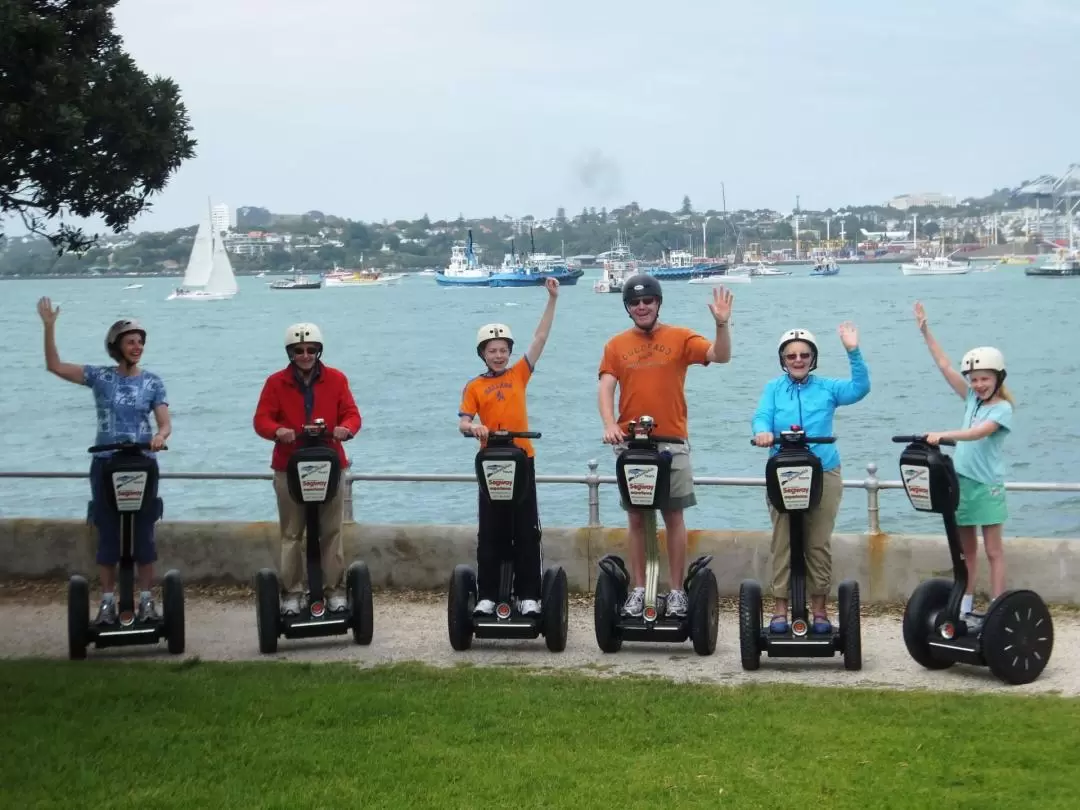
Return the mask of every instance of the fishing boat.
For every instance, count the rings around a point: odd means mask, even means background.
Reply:
[[[447,267],[436,271],[435,278],[437,283],[444,286],[469,286],[474,287],[481,286],[485,287],[490,286],[490,281],[494,268],[480,264],[471,229],[469,228],[467,242],[463,244],[455,244],[451,246],[451,258]]]
[[[293,278],[277,280],[269,283],[270,289],[284,290],[309,289],[320,289],[324,281],[320,278],[312,278],[302,274],[294,274]]]
[[[728,268],[725,262],[708,260],[707,258],[695,258],[691,252],[684,250],[678,249],[667,252],[668,260],[662,264],[642,267],[645,272],[661,280],[676,280],[689,279],[693,277],[705,277],[724,274]]]
[[[617,239],[611,250],[607,254],[603,262],[601,277],[594,283],[593,290],[599,293],[621,293],[626,280],[638,272],[638,263],[626,244]]]

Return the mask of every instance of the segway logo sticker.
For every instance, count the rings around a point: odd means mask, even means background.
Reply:
[[[140,471],[130,471],[128,472],[113,472],[112,477],[112,482],[117,509],[122,512],[138,511],[141,507],[148,479],[147,473]]]
[[[631,505],[647,507],[652,506],[654,502],[658,475],[658,465],[639,465],[632,467],[625,467],[623,471]]]
[[[921,511],[934,511],[929,486],[929,468],[915,465],[901,465],[902,480],[910,502],[915,509]]]
[[[812,468],[808,466],[780,468],[777,473],[782,499],[786,509],[791,510],[805,510],[809,508],[810,502],[810,487],[812,479]]]
[[[321,503],[326,500],[332,465],[331,461],[319,461],[317,462],[306,462],[298,464],[297,471],[300,482],[303,501],[313,503]]]
[[[514,490],[514,483],[516,475],[516,462],[494,461],[486,461],[482,463],[489,500],[494,501],[508,501],[512,499]]]

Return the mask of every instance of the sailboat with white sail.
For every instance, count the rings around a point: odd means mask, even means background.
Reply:
[[[232,298],[239,290],[231,264],[220,234],[213,229],[209,206],[199,224],[181,286],[168,295],[167,300],[224,300]]]

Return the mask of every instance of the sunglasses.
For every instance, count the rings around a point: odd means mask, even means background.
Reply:
[[[305,347],[295,347],[291,349],[291,353],[295,356],[306,355],[316,356],[320,350],[312,347],[303,348]]]
[[[631,302],[631,306],[635,306],[639,304],[642,304],[646,306],[650,306],[655,303],[657,299],[654,297],[643,297],[635,299]]]
[[[800,359],[805,360],[811,359],[813,353],[807,352],[801,352],[799,353],[788,353],[784,355],[784,360],[792,361],[796,359]]]

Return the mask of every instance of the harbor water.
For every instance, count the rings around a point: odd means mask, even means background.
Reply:
[[[36,300],[45,294],[62,307],[57,329],[60,356],[66,362],[107,364],[103,334],[117,317],[136,317],[150,330],[143,366],[163,376],[173,417],[173,435],[160,459],[163,471],[268,472],[272,445],[254,434],[251,419],[264,379],[285,364],[284,327],[295,321],[315,321],[326,336],[324,361],[348,374],[364,426],[347,448],[354,472],[471,473],[476,444],[456,433],[458,403],[465,383],[484,369],[473,345],[478,326],[493,320],[511,325],[519,355],[527,346],[547,298],[543,288],[453,289],[417,275],[394,284],[312,290],[270,290],[265,278],[240,277],[238,296],[225,302],[165,301],[178,278],[145,278],[141,290],[124,290],[133,278],[16,280],[1,284],[9,346],[0,357],[2,470],[87,471],[96,422],[91,392],[46,373]],[[811,278],[810,267],[791,267],[792,275],[733,285],[732,363],[689,370],[687,383],[693,467],[698,476],[762,476],[766,453],[749,445],[750,419],[765,381],[779,372],[776,345],[780,334],[797,325],[819,336],[821,375],[848,376],[847,363],[836,329],[844,319],[856,322],[873,389],[863,402],[837,411],[836,430],[845,479],[863,479],[869,462],[876,462],[880,479],[897,479],[900,446],[889,442],[892,434],[959,428],[964,409],[930,359],[911,312],[914,300],[924,301],[933,331],[956,365],[967,348],[993,344],[1005,353],[1016,403],[1015,427],[1006,444],[1010,481],[1079,481],[1080,426],[1059,416],[1072,410],[1080,363],[1065,343],[1080,300],[1080,281],[1031,279],[1018,267],[946,277],[903,277],[897,265],[844,266],[837,277]],[[586,474],[588,459],[600,461],[600,474],[614,474],[614,453],[603,443],[596,403],[597,371],[604,342],[630,324],[618,296],[593,293],[590,270],[577,286],[562,288],[552,334],[529,387],[530,424],[544,436],[536,442],[538,474]],[[474,523],[477,491],[474,484],[358,482],[354,487],[355,519],[364,523]],[[166,519],[265,520],[277,518],[269,481],[163,481]],[[0,517],[83,517],[89,493],[85,480],[3,480],[0,484]],[[1011,492],[1006,535],[1080,537],[1080,494]],[[701,487],[686,520],[692,528],[761,528],[769,525],[763,488]],[[661,319],[712,335],[709,286],[665,281]],[[586,486],[550,483],[539,488],[541,519],[547,525],[585,525],[588,515]],[[912,512],[901,490],[881,492],[881,526],[887,532],[938,533],[940,519]],[[866,494],[847,488],[836,531],[865,530]],[[624,522],[613,484],[601,487],[601,520],[610,526]]]

